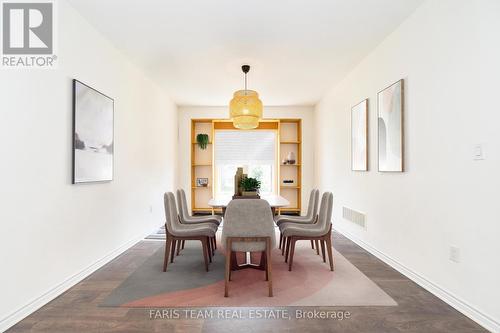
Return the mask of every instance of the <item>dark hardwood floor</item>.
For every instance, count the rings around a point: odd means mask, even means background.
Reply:
[[[57,298],[11,328],[8,332],[218,332],[298,332],[302,333],[319,332],[486,332],[483,328],[414,283],[341,235],[334,233],[334,247],[397,302],[399,306],[387,307],[332,307],[327,310],[346,311],[350,312],[350,318],[341,320],[329,319],[192,319],[150,319],[150,309],[107,308],[98,306],[105,297],[164,243],[156,241],[142,241],[111,262]]]

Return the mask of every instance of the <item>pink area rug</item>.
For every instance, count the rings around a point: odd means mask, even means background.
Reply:
[[[272,254],[274,297],[268,297],[264,271],[250,269],[240,270],[232,273],[232,280],[229,285],[229,297],[224,297],[224,257],[219,249],[210,267],[210,272],[205,272],[199,242],[186,242],[186,247],[168,268],[167,272],[162,272],[163,254],[164,248],[160,249],[113,291],[101,306],[142,307],[205,307],[212,306],[221,307],[240,306],[244,307],[257,306],[395,306],[396,302],[338,252],[334,250],[335,272],[330,272],[328,263],[323,263],[322,258],[312,250],[308,241],[299,242],[295,254],[293,270],[289,271],[280,250],[275,249]],[[252,261],[257,262],[260,257],[255,255]],[[242,262],[240,255],[238,262]]]

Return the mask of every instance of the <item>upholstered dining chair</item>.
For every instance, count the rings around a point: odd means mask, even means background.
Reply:
[[[163,271],[166,271],[170,255],[170,262],[173,262],[176,243],[187,240],[199,240],[202,244],[202,249],[206,271],[208,271],[208,262],[211,261],[212,251],[209,239],[215,237],[216,228],[213,224],[199,225],[184,225],[179,222],[177,210],[174,196],[172,192],[168,192],[164,194],[164,202],[166,218],[165,228],[166,232],[166,241]]]
[[[238,199],[230,201],[226,209],[224,221],[224,227],[222,231],[222,243],[224,244],[226,256],[225,269],[225,289],[224,296],[228,298],[228,292],[232,261],[236,259],[233,253],[238,252],[262,252],[261,261],[265,267],[269,297],[273,297],[272,279],[271,251],[275,246],[275,234],[272,211],[268,202],[261,199]]]
[[[318,240],[321,244],[323,257],[323,261],[326,262],[325,253],[325,245],[328,253],[330,268],[333,272],[334,269],[331,236],[331,227],[332,229],[331,219],[333,207],[333,196],[331,192],[325,192],[322,197],[317,223],[310,225],[301,225],[295,224],[284,227],[282,231],[286,246],[285,263],[288,258],[289,270],[290,272],[292,268],[296,242],[300,240]]]
[[[177,200],[180,219],[181,223],[185,224],[206,223],[213,223],[218,225],[222,222],[222,217],[217,215],[195,216],[190,215],[188,209],[186,195],[184,189],[177,189]]]
[[[183,224],[188,224],[192,225],[199,224],[212,223],[219,227],[222,220],[221,216],[216,215],[198,216],[192,216],[189,214],[186,196],[184,189],[179,189],[176,191],[177,197],[177,202],[180,222]],[[180,249],[184,249],[185,241],[183,241],[177,244],[177,256],[179,253]],[[217,249],[216,237],[211,238],[211,244],[213,250]]]
[[[278,227],[283,228],[281,227],[288,223],[309,224],[312,224],[316,222],[318,212],[319,190],[313,189],[310,194],[307,213],[305,216],[279,215],[275,217],[275,222]],[[284,245],[282,248],[283,236],[280,232],[280,240],[278,248],[283,249],[281,254],[284,254]],[[311,245],[314,250],[314,244],[311,240]]]

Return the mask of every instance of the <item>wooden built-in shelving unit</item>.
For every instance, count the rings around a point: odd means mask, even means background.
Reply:
[[[213,212],[213,209],[208,206],[208,201],[212,196],[213,168],[212,164],[213,156],[213,149],[212,138],[213,132],[212,119],[193,119],[191,123],[191,205],[192,213],[201,212]],[[201,149],[196,141],[196,136],[199,134],[209,134],[209,142],[205,150]],[[208,187],[196,187],[196,178],[208,178]]]
[[[301,209],[302,162],[302,124],[300,119],[280,119],[279,126],[279,138],[280,142],[279,149],[279,161],[280,165],[279,170],[279,189],[278,193],[285,198],[290,201],[290,207],[282,208],[277,211],[280,213],[296,213],[300,214]],[[295,164],[283,164],[282,162],[291,150],[295,154],[296,159]],[[294,183],[289,185],[282,182],[286,179],[294,180]]]
[[[266,119],[261,122],[258,129],[276,130],[278,142],[277,147],[277,193],[290,201],[290,207],[282,208],[277,211],[280,213],[300,213],[301,209],[302,171],[302,128],[301,119]],[[215,130],[235,130],[231,121],[224,119],[191,119],[191,208],[194,213],[205,212],[209,212],[214,213],[214,210],[208,206],[209,199],[214,195],[213,190],[214,173],[213,158],[213,142]],[[201,133],[209,135],[209,142],[206,150],[200,149],[196,141],[196,136]],[[283,164],[282,162],[287,156],[290,151],[294,152],[296,160],[295,164]],[[196,187],[196,178],[208,178],[208,187]],[[290,179],[294,180],[294,184],[288,185],[283,183],[283,179]]]

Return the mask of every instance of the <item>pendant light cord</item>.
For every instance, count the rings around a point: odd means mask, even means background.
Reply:
[[[247,73],[245,73],[245,95],[247,95]]]
[[[248,65],[242,65],[242,70],[244,74],[244,80],[245,86],[244,95],[246,95],[248,94],[247,89],[247,73],[249,72],[250,68],[250,66]]]

